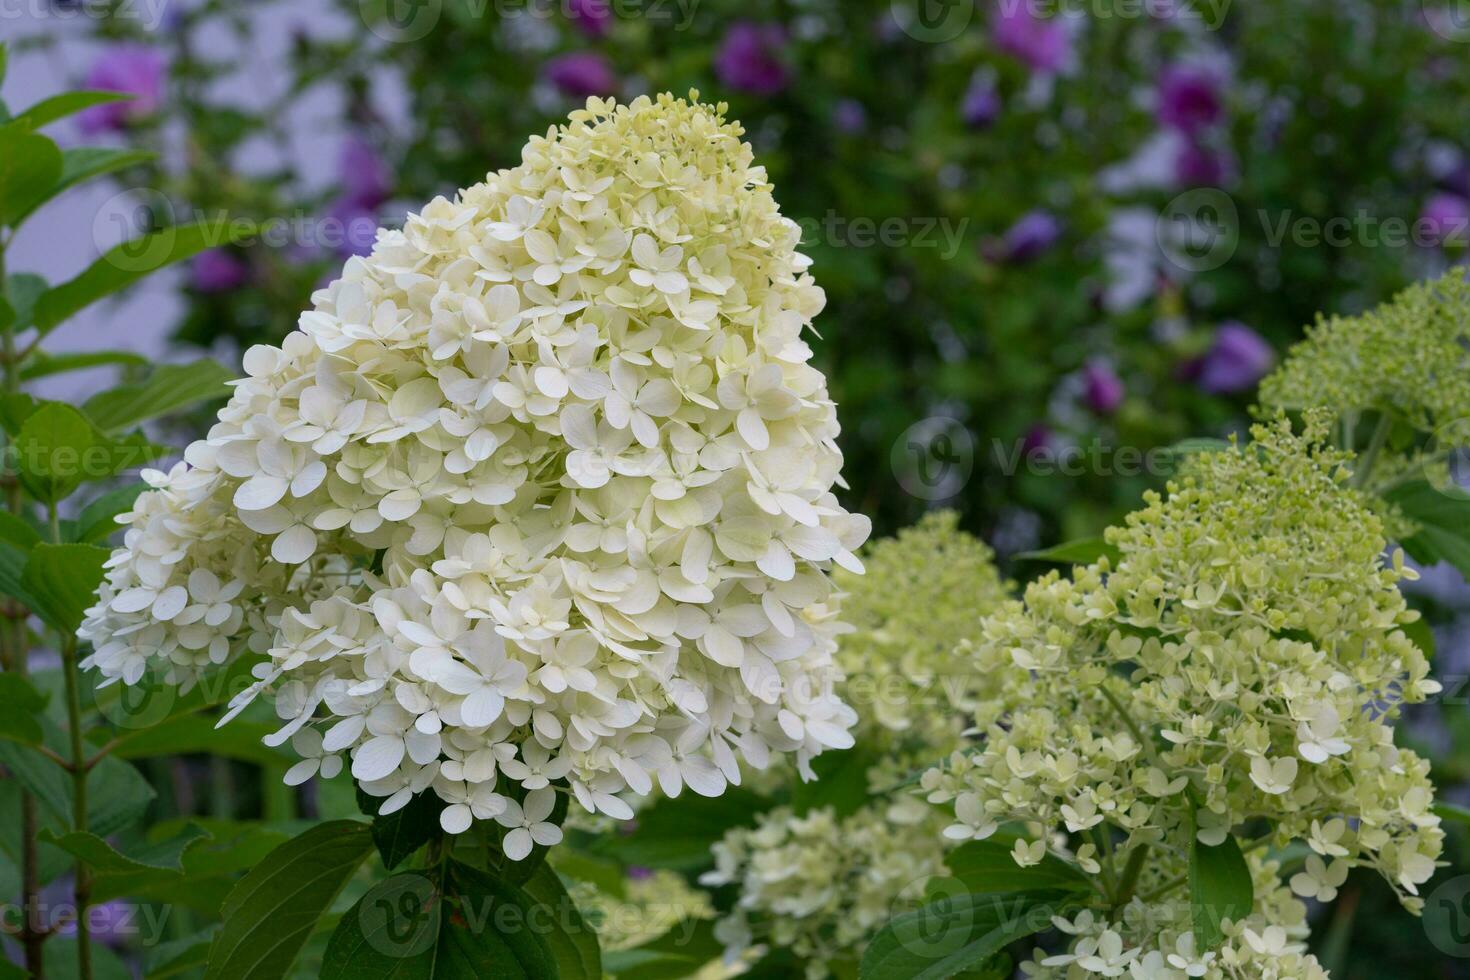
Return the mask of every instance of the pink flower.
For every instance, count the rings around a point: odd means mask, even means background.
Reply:
[[[1025,63],[1035,72],[1049,75],[1059,73],[1071,59],[1071,37],[1066,25],[1060,18],[1042,16],[1033,10],[1031,0],[1001,0],[995,7],[995,18],[991,26],[992,40],[998,48]]]
[[[1426,201],[1420,216],[1420,224],[1428,233],[1427,244],[1442,246],[1470,246],[1470,200],[1455,193],[1441,192],[1433,195]]]
[[[757,24],[749,22],[737,22],[728,30],[715,57],[714,69],[721,82],[732,89],[760,95],[773,95],[784,89],[789,82],[789,72],[783,60],[785,36],[781,28],[773,24]]]
[[[131,94],[133,99],[93,106],[82,111],[77,118],[79,127],[87,134],[124,130],[131,123],[157,112],[163,98],[165,64],[162,54],[154,48],[141,45],[119,45],[107,49],[94,63],[85,80],[85,88]]]
[[[1159,123],[1191,136],[1196,136],[1221,121],[1225,114],[1220,88],[1220,80],[1213,72],[1201,67],[1185,65],[1172,65],[1164,69],[1159,78],[1157,116]]]
[[[1109,363],[1101,359],[1092,359],[1083,368],[1084,399],[1089,409],[1100,415],[1112,415],[1121,405],[1125,396],[1125,389],[1122,381]]]
[[[612,93],[617,85],[616,75],[606,58],[594,52],[578,52],[562,55],[551,59],[544,65],[545,76],[562,94],[572,98],[583,99],[592,96],[604,96]]]

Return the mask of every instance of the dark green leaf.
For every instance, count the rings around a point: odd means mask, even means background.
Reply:
[[[30,551],[21,580],[21,585],[32,600],[31,609],[48,624],[63,634],[74,634],[84,616],[84,610],[92,604],[97,588],[103,577],[103,566],[109,555],[108,549],[86,544],[38,544]]]
[[[22,578],[27,559],[27,553],[7,542],[0,542],[0,592],[18,601],[28,609],[34,608],[35,601],[29,594],[22,584]]]
[[[1195,839],[1191,847],[1189,871],[1190,896],[1195,935],[1202,949],[1215,949],[1223,940],[1222,920],[1228,919],[1237,921],[1250,914],[1253,906],[1253,886],[1249,867],[1234,837],[1227,837],[1223,844],[1212,846],[1202,844]]]
[[[277,729],[277,724],[268,725],[237,719],[217,729],[215,719],[197,714],[179,714],[151,726],[120,734],[113,751],[119,758],[134,759],[189,753],[201,753],[268,766],[277,766],[290,763],[292,757],[283,749],[266,746],[261,739]]]
[[[713,935],[713,921],[693,918],[683,920],[662,935],[638,947],[606,953],[603,958],[603,968],[610,976],[635,980],[676,980],[696,974],[701,967],[723,956],[723,945]]]
[[[25,520],[7,511],[0,511],[0,540],[11,545],[22,551],[27,551],[41,540],[39,532]]]
[[[150,847],[146,853],[130,856],[121,853],[100,837],[90,832],[73,831],[60,836],[44,829],[37,837],[41,842],[58,848],[84,861],[99,875],[112,875],[162,871],[182,875],[181,857],[187,848],[201,839],[207,839],[208,833],[196,824],[190,823],[178,837],[162,846]]]
[[[222,910],[223,925],[210,951],[205,980],[271,980],[287,976],[296,957],[320,918],[372,849],[368,825],[352,821],[332,821],[314,827],[273,850],[231,890]]]
[[[91,769],[87,779],[88,798],[87,825],[89,831],[104,837],[130,826],[141,817],[155,798],[155,791],[134,767],[123,760],[107,756]],[[50,759],[29,748],[0,740],[0,761],[15,780],[26,788],[62,828],[73,829],[73,788],[71,775]],[[65,757],[70,755],[69,737],[46,717],[39,716],[44,744],[54,752]]]
[[[28,745],[37,745],[43,741],[43,731],[36,717],[44,710],[47,699],[41,694],[22,676],[7,672],[0,675],[0,739],[6,739]]]
[[[444,873],[447,881],[417,873],[401,873],[376,886],[345,914],[329,940],[320,971],[321,980],[474,980],[493,977],[497,980],[556,980],[557,964],[544,937],[545,921],[541,913],[533,912],[534,900],[518,887],[455,862]]]
[[[46,281],[40,276],[28,273],[18,273],[8,277],[5,281],[4,305],[0,305],[0,329],[14,328],[17,332],[28,324],[32,316],[35,303],[39,297],[48,287]],[[6,426],[7,431],[12,433],[18,429],[18,421],[14,428]]]
[[[372,817],[372,836],[385,867],[391,871],[422,847],[443,834],[439,821],[445,804],[435,792],[426,790],[417,794],[403,807],[389,815],[377,815],[383,799],[367,795],[359,786],[357,793],[359,806],[363,813]]]
[[[62,154],[56,144],[46,137],[15,128],[13,122],[0,130],[0,225],[15,227],[22,218],[47,199],[60,176],[62,168]]]
[[[147,949],[144,958],[144,975],[147,980],[163,980],[199,969],[206,965],[209,950],[218,927],[211,927],[202,933],[175,940],[160,943]]]
[[[1414,558],[1425,565],[1447,560],[1463,574],[1470,576],[1470,494],[1454,486],[1438,488],[1426,481],[1419,480],[1403,484],[1389,491],[1385,496],[1388,501],[1398,506],[1404,514],[1420,525],[1420,530],[1402,542],[1404,549]]]
[[[558,980],[602,980],[603,974],[600,950],[596,934],[584,919],[559,878],[549,865],[543,862],[536,871],[521,887],[537,905],[550,911],[550,927],[542,934],[556,963]]]
[[[152,362],[141,355],[127,351],[99,351],[50,354],[39,350],[32,353],[26,360],[20,374],[22,380],[31,380],[56,374],[102,366],[115,365],[144,366]]]
[[[1081,871],[1054,855],[1046,854],[1040,863],[1023,869],[1015,863],[1010,844],[993,839],[970,841],[959,846],[946,857],[945,862],[955,879],[964,884],[969,891],[977,893],[1072,890],[1085,890],[1090,887]]]
[[[230,390],[226,383],[234,377],[234,373],[213,360],[204,359],[190,364],[162,365],[144,381],[116,387],[93,396],[82,405],[83,411],[105,432],[116,432],[198,402],[224,398]]]
[[[1447,802],[1440,801],[1434,804],[1432,808],[1434,813],[1442,818],[1470,826],[1470,808]]]
[[[1042,892],[973,894],[968,892],[948,896],[890,921],[869,944],[862,958],[860,972],[861,980],[941,980],[967,969],[982,966],[1011,942],[1050,927],[1052,917],[1067,900],[1067,895]]]
[[[92,106],[130,100],[134,97],[131,93],[103,90],[80,90],[63,93],[46,98],[17,114],[9,125],[25,129],[37,129],[53,121],[74,114]]]
[[[32,496],[43,502],[55,502],[66,497],[88,477],[88,468],[99,466],[96,459],[99,441],[93,425],[75,408],[61,402],[46,402],[31,413],[22,424],[14,444],[15,461],[21,481]]]
[[[206,249],[230,243],[251,234],[255,229],[242,222],[219,222],[211,224],[201,223],[163,228],[111,249],[74,279],[48,289],[37,301],[33,319],[35,327],[44,335],[81,309],[132,284],[164,266],[188,258]]]
[[[1121,560],[1122,555],[1118,548],[1101,538],[1086,538],[1063,543],[1048,549],[1019,553],[1015,558],[1053,563],[1075,565],[1089,565],[1106,556],[1114,566]]]
[[[661,799],[639,813],[636,829],[630,833],[604,835],[591,846],[592,852],[616,858],[626,864],[688,872],[701,870],[713,863],[709,847],[731,829],[752,824],[757,816],[772,805],[770,801],[744,788],[729,787],[720,797],[707,798],[686,793],[676,799]]]
[[[799,817],[813,810],[830,807],[838,820],[852,815],[868,801],[868,770],[876,760],[872,752],[861,747],[843,751],[825,752],[812,761],[812,768],[817,778],[812,781],[797,781],[792,788],[792,807]]]

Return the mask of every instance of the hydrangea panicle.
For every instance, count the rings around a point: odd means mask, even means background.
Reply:
[[[345,753],[356,781],[389,812],[428,788],[443,798],[446,831],[493,818],[509,828],[518,854],[551,841],[549,782],[565,780],[585,809],[631,817],[621,794],[682,787],[711,796],[785,752],[805,774],[820,751],[851,746],[855,713],[834,694],[838,602],[828,572],[834,564],[856,571],[869,522],[844,510],[831,491],[841,471],[836,410],[802,336],[825,302],[740,128],[717,107],[662,95],[622,105],[596,99],[523,149],[520,164],[409,216],[403,231],[380,231],[371,255],[351,259],[279,347],[254,346],[219,421],[170,472],[152,472],[81,634],[96,646],[88,662],[109,681],[137,682],[152,665],[180,685],[245,650],[261,659],[230,714],[265,693],[283,722],[273,745],[305,731],[323,772]],[[529,793],[519,802],[503,794],[507,782]]]

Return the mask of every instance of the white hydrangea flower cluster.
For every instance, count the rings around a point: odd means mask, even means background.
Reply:
[[[1057,917],[1052,921],[1060,933],[1070,938],[1065,953],[1035,950],[1031,959],[1020,964],[1021,975],[1029,980],[1082,980],[1099,976],[1141,980],[1328,980],[1328,974],[1307,950],[1308,927],[1305,904],[1280,882],[1280,865],[1254,856],[1248,858],[1256,897],[1253,914],[1227,926],[1225,939],[1216,949],[1204,950],[1196,940],[1191,921],[1191,905],[1186,901],[1145,901],[1136,897],[1109,917],[1086,908],[1070,917]],[[1185,874],[1185,865],[1167,859],[1151,866],[1139,883],[1146,891]]]
[[[811,978],[828,977],[837,962],[855,963],[871,937],[903,903],[919,898],[931,877],[945,873],[943,857],[956,843],[941,836],[949,820],[944,811],[915,797],[908,785],[914,772],[961,745],[980,705],[995,694],[990,677],[972,670],[969,643],[979,639],[982,615],[998,607],[1008,593],[986,544],[960,530],[955,513],[937,510],[893,538],[876,541],[862,555],[867,570],[861,577],[841,572],[833,577],[846,592],[841,611],[851,630],[840,638],[836,659],[845,677],[839,693],[860,712],[855,751],[867,762],[869,801],[851,813],[839,815],[830,805],[802,814],[783,806],[760,816],[755,827],[734,829],[713,847],[717,867],[700,879],[706,886],[738,885],[736,907],[716,927],[732,958],[758,942],[786,949],[807,962]]]
[[[151,663],[182,684],[244,647],[265,658],[233,710],[268,692],[285,724],[270,740],[279,744],[310,726],[322,732],[316,755],[350,756],[352,776],[390,812],[429,787],[448,803],[442,822],[451,833],[510,811],[500,778],[533,793],[525,813],[543,810],[541,791],[565,779],[586,810],[629,818],[623,791],[717,794],[776,753],[791,753],[801,770],[823,749],[849,747],[855,715],[833,692],[837,603],[827,574],[834,563],[857,571],[868,520],[845,512],[831,491],[841,472],[836,411],[802,334],[825,303],[764,175],[723,108],[662,96],[621,105],[596,99],[523,149],[521,164],[409,217],[403,231],[381,231],[370,258],[353,258],[279,347],[256,346],[219,421],[170,473],[153,472],[81,634],[96,646],[88,662],[110,680],[138,681]],[[533,839],[544,825],[522,816]]]
[[[1412,575],[1398,554],[1385,566],[1382,524],[1344,480],[1351,467],[1346,455],[1321,447],[1326,416],[1310,412],[1305,434],[1296,436],[1286,421],[1256,427],[1251,445],[1195,457],[1185,475],[1107,536],[1123,557],[1075,569],[1070,579],[1049,573],[987,621],[975,667],[1002,679],[1010,705],[977,750],[955,752],[947,766],[927,772],[922,783],[932,802],[954,801],[957,821],[945,832],[957,838],[986,838],[1005,822],[1023,821],[1081,836],[1111,825],[1126,836],[1119,853],[1151,847],[1150,861],[1186,854],[1192,836],[1214,845],[1249,821],[1264,821],[1278,843],[1304,839],[1320,860],[1292,882],[1298,893],[1316,897],[1354,865],[1377,868],[1412,911],[1422,906],[1417,892],[1435,870],[1443,839],[1425,759],[1394,744],[1392,724],[1404,702],[1419,702],[1438,690],[1424,656],[1400,627],[1414,620],[1396,585]]]

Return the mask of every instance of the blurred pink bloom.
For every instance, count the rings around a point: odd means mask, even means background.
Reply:
[[[248,263],[230,250],[222,248],[213,248],[200,253],[191,261],[191,278],[194,289],[206,293],[228,292],[241,286],[249,279],[250,269]]]
[[[1211,349],[1193,365],[1193,373],[1200,388],[1207,392],[1218,394],[1239,392],[1253,387],[1271,368],[1275,361],[1275,353],[1268,342],[1248,326],[1232,321],[1223,324],[1218,328]]]
[[[1443,246],[1447,245],[1462,246],[1470,245],[1470,200],[1457,194],[1446,192],[1433,194],[1426,202],[1420,216],[1420,221],[1429,235],[1427,244]]]
[[[389,199],[393,189],[393,176],[387,164],[378,152],[360,135],[355,133],[348,136],[341,148],[339,158],[339,168],[343,199],[362,208],[375,209]]]
[[[1219,187],[1228,182],[1232,169],[1232,160],[1227,152],[1191,138],[1185,138],[1180,145],[1174,160],[1174,177],[1177,184],[1192,187],[1204,186]]]
[[[558,56],[547,61],[544,67],[545,76],[562,94],[572,98],[583,99],[592,96],[603,96],[611,94],[617,86],[617,78],[610,64],[604,56],[594,52],[577,52]]]
[[[773,95],[784,89],[789,81],[789,72],[782,58],[785,47],[785,34],[779,26],[742,21],[732,25],[727,32],[715,56],[714,67],[717,76],[724,85],[736,90],[761,95]]]
[[[601,38],[606,36],[611,29],[612,15],[610,0],[567,0],[566,10],[576,27],[585,35],[592,38]]]
[[[132,94],[134,99],[89,107],[78,114],[77,120],[82,132],[89,134],[124,130],[130,123],[156,113],[163,99],[165,67],[163,55],[154,48],[141,45],[119,45],[106,49],[93,65],[84,82],[84,88]]]
[[[1186,65],[1170,65],[1159,76],[1157,116],[1159,123],[1194,137],[1223,120],[1224,108],[1220,89],[1221,80],[1215,73],[1203,67]]]
[[[1083,368],[1084,400],[1091,411],[1101,415],[1112,415],[1121,405],[1125,396],[1124,384],[1109,363],[1101,359],[1092,359]]]

